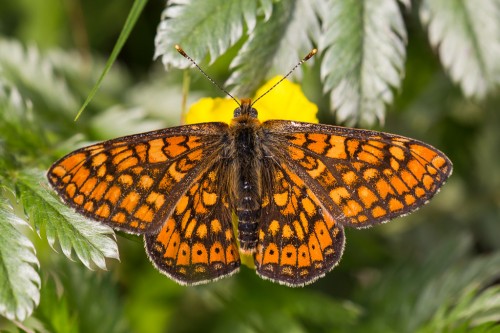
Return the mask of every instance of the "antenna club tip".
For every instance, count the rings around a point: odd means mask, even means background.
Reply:
[[[315,55],[318,51],[315,47],[314,49],[312,49],[309,53],[303,60],[303,61],[307,61],[308,60]]]
[[[175,48],[182,56],[187,57],[187,55],[181,47],[177,44],[174,46]]]

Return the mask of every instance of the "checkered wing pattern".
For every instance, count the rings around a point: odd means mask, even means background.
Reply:
[[[407,214],[428,202],[444,183],[452,171],[452,164],[443,153],[424,143],[400,136],[371,131],[324,125],[274,120],[262,124],[266,138],[264,143],[267,159],[264,163],[262,181],[263,194],[262,219],[258,232],[258,244],[255,259],[258,274],[273,281],[292,286],[304,285],[314,281],[333,268],[341,258],[344,246],[344,226],[363,228]]]
[[[157,234],[149,234],[145,236],[146,249],[151,260],[160,271],[181,284],[191,285],[205,283],[237,272],[240,265],[239,254],[232,226],[232,216],[229,198],[229,184],[226,178],[228,174],[227,166],[222,160],[215,163],[203,173],[199,174],[187,191],[182,195],[170,217]]]
[[[217,153],[221,134],[227,131],[227,125],[222,123],[203,124],[177,127],[110,140],[74,151],[53,164],[48,173],[49,182],[63,200],[81,214],[120,230],[138,234],[142,234],[158,230],[172,211],[181,197],[197,176],[207,168],[207,161]]]
[[[262,125],[270,135],[284,137],[281,149],[286,152],[280,156],[290,165],[290,169],[297,174],[314,193],[327,210],[341,225],[361,228],[380,223],[411,212],[428,202],[440,188],[452,172],[452,163],[443,153],[431,146],[419,141],[401,136],[372,131],[325,125],[274,120],[266,122]]]

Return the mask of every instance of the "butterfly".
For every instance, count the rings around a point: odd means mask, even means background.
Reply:
[[[312,283],[335,267],[342,256],[345,242],[344,227],[365,228],[410,213],[428,202],[452,173],[452,163],[442,152],[423,142],[397,135],[367,130],[283,120],[258,121],[257,111],[249,99],[242,99],[230,124],[215,122],[178,126],[114,139],[76,150],[54,163],[47,173],[49,183],[65,203],[87,217],[127,233],[143,235],[148,256],[159,271],[182,285],[202,284],[236,273],[240,266],[240,253],[253,255],[257,274],[264,279],[290,286],[302,286]],[[234,214],[238,219],[236,235],[232,223]]]

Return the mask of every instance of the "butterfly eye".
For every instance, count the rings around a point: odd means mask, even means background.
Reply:
[[[258,114],[258,112],[255,108],[247,107],[237,107],[234,112],[234,116],[235,118],[243,115],[247,115],[251,117],[252,118],[257,118]]]
[[[250,117],[255,118],[257,118],[258,114],[257,110],[255,108],[251,108],[249,112]]]
[[[239,107],[235,109],[234,114],[234,118],[241,116],[242,112],[241,111],[241,107]]]
[[[257,118],[258,113],[256,109],[254,109],[250,104],[246,104],[244,103],[239,107],[234,110],[234,118],[245,115],[249,116],[251,118]]]

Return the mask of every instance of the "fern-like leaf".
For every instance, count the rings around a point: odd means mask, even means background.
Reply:
[[[473,328],[479,327],[486,324],[494,325],[500,321],[500,286],[491,286],[483,290],[479,290],[478,285],[474,284],[465,288],[463,292],[458,294],[458,299],[454,299],[455,303],[445,302],[436,310],[433,318],[424,326],[419,330],[419,333],[444,332],[454,332],[460,327],[466,327],[468,331]]]
[[[47,142],[44,131],[40,125],[35,119],[31,102],[25,100],[16,87],[0,79],[0,131],[2,138],[0,144],[11,154],[17,154],[17,157],[21,156],[30,156],[36,158],[40,157],[40,152],[47,148]]]
[[[46,57],[41,54],[38,48],[33,45],[25,47],[20,43],[16,41],[0,40],[0,71],[2,76],[7,80],[14,83],[23,96],[32,101],[34,105],[44,109],[57,119],[66,114],[67,116],[77,108],[77,103],[75,98],[69,89],[65,81],[58,76],[54,68],[54,64]]]
[[[432,46],[438,48],[440,59],[453,81],[459,84],[465,96],[481,98],[500,83],[500,28],[500,2],[496,0],[469,1],[463,0],[454,1],[446,0],[423,0],[420,9],[420,16],[422,21],[428,28],[429,39]]]
[[[478,326],[487,323],[496,323],[500,322],[500,286],[496,285],[497,286],[492,286],[480,292],[472,292],[473,297],[462,297],[466,299],[462,302],[457,302],[462,306],[458,307],[459,311],[456,311],[455,315],[458,320],[470,321],[473,326]]]
[[[231,67],[236,69],[225,84],[233,86],[232,91],[239,96],[248,97],[258,88],[266,77],[275,74],[285,74],[303,57],[313,48],[312,41],[320,35],[320,25],[317,13],[323,0],[293,0],[291,1],[283,1],[275,3],[272,16],[269,21],[260,23],[250,35],[237,56],[231,63]],[[300,75],[300,69],[293,74]],[[270,73],[271,68],[275,73]]]
[[[467,321],[477,319],[476,325],[484,322],[489,318],[479,316],[485,314],[484,310],[498,310],[500,301],[497,287],[479,294],[478,290],[483,289],[498,276],[498,267],[500,267],[500,253],[496,253],[489,256],[470,259],[464,263],[455,265],[440,276],[436,276],[426,287],[419,292],[419,296],[412,311],[415,315],[410,318],[408,325],[412,331],[435,314],[440,313],[428,324],[434,327],[431,331],[439,331],[436,327],[457,326]],[[449,314],[451,306],[453,310]],[[500,318],[496,315],[496,321]]]
[[[500,250],[486,256],[471,256],[473,241],[469,234],[453,234],[449,237],[441,237],[431,250],[427,249],[418,252],[422,255],[421,261],[407,260],[383,271],[383,278],[376,284],[363,291],[363,299],[371,300],[364,323],[368,327],[378,327],[380,331],[405,332],[456,332],[450,328],[468,324],[473,317],[468,317],[461,304],[472,305],[477,301],[480,308],[485,309],[489,306],[484,303],[485,297],[496,303],[495,292],[483,294],[491,283],[497,279],[500,265]],[[461,316],[453,316],[455,308]],[[497,309],[496,304],[492,303],[490,309]],[[478,314],[482,311],[474,311]]]
[[[176,44],[181,45],[193,59],[200,61],[208,55],[212,61],[223,53],[238,40],[242,37],[245,25],[249,31],[253,30],[256,24],[256,18],[258,6],[258,1],[237,0],[231,1],[207,0],[175,0],[169,2],[168,7],[164,10],[155,40],[156,48],[155,57],[161,57],[164,65],[185,68],[191,65],[188,61],[178,54],[174,48]],[[269,9],[269,3],[264,7]],[[270,2],[267,0],[263,3]]]
[[[331,107],[336,111],[337,121],[351,125],[358,123],[365,125],[371,125],[377,120],[383,122],[384,118],[385,103],[391,103],[393,99],[393,93],[391,89],[400,87],[404,69],[404,63],[406,55],[405,47],[407,39],[407,35],[400,10],[396,0],[374,0],[370,1],[348,0],[341,1],[329,0],[327,9],[322,11],[323,31],[319,46],[323,54],[321,72],[325,92],[330,92]]]
[[[72,258],[72,251],[74,251],[79,260],[91,270],[93,264],[102,269],[106,269],[105,258],[118,258],[118,250],[113,231],[109,227],[89,221],[66,206],[51,193],[42,173],[38,171],[22,172],[16,185],[19,196],[26,212],[38,233],[44,230],[49,243],[53,248],[57,238],[61,249],[68,258]]]
[[[40,297],[40,287],[41,283],[39,275],[34,266],[39,266],[38,260],[35,254],[35,250],[31,241],[18,229],[27,227],[27,223],[15,215],[7,199],[0,196],[0,314],[11,320],[18,320],[22,321],[32,313],[35,306],[39,303]]]

